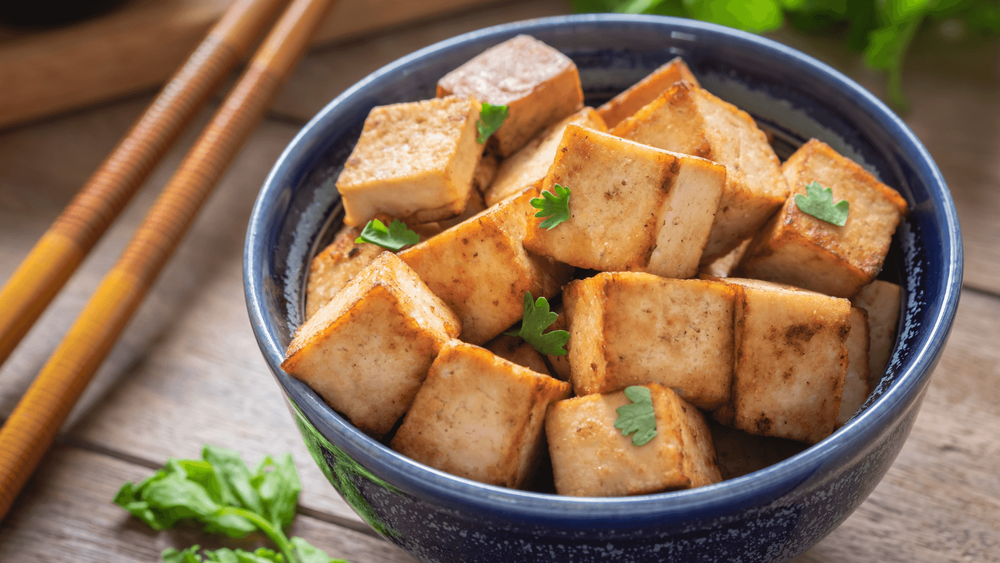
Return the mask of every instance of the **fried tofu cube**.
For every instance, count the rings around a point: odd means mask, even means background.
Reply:
[[[742,289],[742,298],[737,298],[734,375],[729,404],[712,413],[720,422],[751,433],[816,443],[832,433],[840,408],[847,365],[846,339],[850,330],[850,303],[846,300],[769,282],[728,277],[725,281]]]
[[[894,348],[901,304],[901,289],[899,285],[880,280],[875,280],[863,288],[851,298],[852,304],[866,310],[869,329],[869,387],[874,390],[884,374]]]
[[[616,96],[598,108],[598,112],[609,128],[614,126],[634,114],[644,106],[652,102],[663,92],[675,83],[683,80],[695,86],[699,85],[696,78],[680,57],[676,57],[658,68],[641,80]]]
[[[846,342],[848,361],[840,409],[836,422],[837,427],[843,426],[858,410],[866,400],[870,392],[869,379],[869,329],[867,315],[864,309],[852,307],[850,317],[850,331]]]
[[[673,389],[683,398],[700,408],[712,410],[728,402],[733,373],[734,329],[733,325],[736,289],[720,281],[668,279],[645,273],[600,273],[592,278],[572,281],[564,290],[563,300],[569,322],[571,378],[577,395],[615,391],[633,385],[656,383]]]
[[[547,366],[540,353],[524,340],[519,337],[503,334],[485,344],[485,348],[499,357],[536,372],[546,375],[551,375]]]
[[[586,107],[580,111],[548,127],[500,164],[493,182],[486,191],[486,201],[488,205],[493,205],[506,198],[520,193],[529,188],[539,190],[554,160],[566,127],[571,123],[603,132],[607,130],[602,119],[593,108]]]
[[[391,252],[383,252],[316,313],[300,327],[288,348],[282,369],[306,383],[333,408],[342,413],[358,428],[376,438],[380,438],[390,430],[409,407],[429,368],[442,346],[460,333],[459,319],[419,278],[407,265]]]
[[[441,97],[451,95],[474,98],[480,102],[495,105],[507,105],[509,114],[504,123],[488,140],[487,147],[504,158],[511,155],[543,128],[583,108],[583,94],[577,67],[568,57],[544,43],[526,35],[519,35],[489,49],[442,77],[437,83],[437,95]]]
[[[543,218],[531,218],[524,244],[529,250],[575,266],[604,271],[644,271],[665,277],[686,278],[694,276],[711,226],[725,179],[725,168],[703,159],[656,149],[572,124],[568,124],[556,157],[544,182],[545,190],[553,191],[555,183],[570,189],[568,220],[551,229],[539,228]]]
[[[816,218],[800,210],[794,196],[788,198],[781,210],[754,239],[739,267],[741,275],[793,285],[835,296],[848,298],[874,279],[882,267],[893,235],[907,208],[905,200],[893,189],[883,184],[856,163],[840,155],[827,145],[814,139],[806,143],[783,164],[782,170],[794,194],[805,196],[807,185],[815,181],[832,191],[834,201],[847,200],[850,206],[846,224],[841,227]]]
[[[345,227],[326,248],[316,255],[310,263],[306,286],[306,319],[310,318],[356,275],[372,262],[384,249],[378,245],[354,242],[362,232],[362,227]]]
[[[708,243],[705,248],[703,262],[707,263],[729,252],[743,240],[752,236],[785,202],[789,189],[780,169],[780,163],[765,135],[747,113],[700,88],[683,81],[674,84],[653,101],[611,129],[612,134],[637,142],[662,149],[702,157],[726,166],[726,182]]]
[[[381,212],[409,222],[421,223],[449,218],[462,213],[468,200],[475,170],[482,154],[482,146],[476,142],[480,104],[473,98],[449,97],[422,101],[374,107],[367,117],[360,137],[337,180],[336,186],[342,197],[345,211],[345,224],[353,226],[362,225]]]
[[[721,481],[709,428],[701,412],[670,389],[654,384],[644,386],[650,390],[656,424],[656,437],[641,446],[634,446],[631,436],[625,436],[614,425],[618,417],[617,409],[631,403],[623,391],[577,397],[558,402],[551,407],[546,417],[546,430],[557,492],[562,495],[603,497],[649,494],[662,491],[700,487]]]
[[[503,332],[523,316],[525,292],[530,291],[534,297],[554,297],[572,273],[571,269],[552,260],[530,254],[524,249],[522,242],[531,208],[528,202],[530,193],[507,200],[452,228],[401,252],[398,256],[416,271],[424,282],[458,314],[462,324],[461,340],[475,344],[483,344]]]
[[[516,488],[521,486],[534,470],[544,446],[543,428],[546,411],[549,405],[570,395],[570,385],[507,361],[478,346],[452,341],[443,347],[391,444],[393,449],[417,461],[458,476],[494,485]]]

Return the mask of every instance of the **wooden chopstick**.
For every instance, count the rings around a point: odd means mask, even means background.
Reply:
[[[154,281],[192,223],[198,211],[253,130],[287,76],[304,51],[314,31],[335,0],[293,0],[260,47],[246,70],[160,195],[116,264],[105,277],[66,336],[17,405],[0,432],[0,521],[5,517],[17,495],[52,443],[61,425],[145,296]]]
[[[287,0],[236,0],[184,64],[95,172],[30,252],[0,290],[0,366],[3,363],[132,197],[209,96],[249,50]]]

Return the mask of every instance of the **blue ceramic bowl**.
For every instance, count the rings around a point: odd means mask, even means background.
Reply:
[[[912,132],[876,98],[830,67],[767,39],[704,23],[661,17],[594,15],[542,19],[485,29],[433,45],[378,70],[335,99],[304,127],[279,159],[262,189],[250,220],[245,252],[245,288],[252,325],[264,355],[314,457],[335,488],[374,529],[421,561],[461,562],[476,561],[787,561],[819,541],[859,506],[890,467],[911,428],[956,312],[962,275],[962,250],[956,213],[947,188],[934,162]],[[487,48],[521,33],[533,35],[570,56],[578,65],[589,105],[599,104],[676,55],[682,56],[706,89],[748,111],[775,136],[779,156],[784,158],[801,142],[815,136],[864,166],[903,194],[913,211],[899,229],[883,276],[901,282],[905,297],[897,344],[884,378],[859,413],[831,437],[780,463],[742,477],[703,488],[627,498],[572,498],[499,488],[452,476],[407,459],[357,430],[304,385],[279,369],[285,349],[302,318],[304,277],[311,256],[328,241],[344,216],[334,182],[372,106],[433,97],[436,79]]]

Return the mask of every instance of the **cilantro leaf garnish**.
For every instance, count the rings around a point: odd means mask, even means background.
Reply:
[[[543,331],[555,322],[559,316],[551,311],[547,299],[543,297],[533,300],[530,291],[525,293],[524,300],[524,313],[520,329],[516,331],[511,331],[504,334],[511,336],[521,337],[540,353],[550,355],[560,356],[568,354],[564,347],[569,339],[569,333],[564,330],[554,330],[544,334]]]
[[[631,386],[624,389],[624,393],[633,403],[615,409],[619,416],[614,424],[615,428],[621,429],[623,437],[633,433],[632,442],[634,446],[641,446],[647,443],[657,435],[655,414],[649,389],[641,386]]]
[[[278,551],[262,548],[252,553],[225,549],[205,552],[206,561],[249,561],[293,563],[336,562],[300,538],[288,538],[283,531],[294,517],[301,485],[293,460],[289,454],[275,458],[265,457],[254,470],[250,469],[237,451],[205,445],[201,460],[179,460],[171,457],[165,466],[140,483],[125,482],[113,501],[155,530],[171,529],[179,520],[192,520],[202,524],[206,532],[221,533],[234,538],[240,538],[259,530],[275,543]],[[167,549],[161,554],[166,563],[198,563],[203,561],[196,545],[182,551]]]
[[[365,226],[361,234],[354,242],[359,243],[365,242],[374,244],[393,251],[398,251],[405,246],[419,243],[419,234],[407,228],[406,224],[396,218],[387,226],[378,219],[372,219]]]
[[[555,194],[548,191],[541,191],[542,198],[534,198],[529,201],[530,205],[535,208],[540,210],[533,217],[548,217],[538,225],[541,228],[550,229],[570,219],[569,204],[571,190],[556,183],[554,187]]]
[[[481,104],[480,116],[476,123],[478,135],[477,136],[477,143],[484,144],[493,133],[498,130],[509,115],[509,110],[507,105],[494,105],[487,103]]]
[[[806,186],[807,195],[795,194],[795,203],[802,212],[829,223],[839,226],[845,226],[849,211],[849,204],[845,199],[833,204],[832,189],[822,187],[819,183],[814,181]]]

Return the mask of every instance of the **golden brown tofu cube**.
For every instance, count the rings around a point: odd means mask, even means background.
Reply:
[[[901,286],[886,281],[876,280],[862,288],[852,299],[852,305],[866,310],[869,329],[869,388],[874,389],[884,374],[894,348],[901,304]]]
[[[850,330],[850,304],[847,300],[758,280],[727,278],[725,282],[741,287],[742,299],[737,297],[735,367],[729,405],[712,413],[722,422],[751,433],[816,443],[832,433],[840,407],[847,365],[846,339]]]
[[[631,403],[623,391],[572,398],[553,404],[546,417],[546,429],[556,489],[559,494],[577,496],[621,496],[647,494],[668,490],[695,488],[721,481],[709,428],[701,412],[669,389],[655,384],[645,385],[650,391],[656,423],[656,436],[642,446],[634,446],[631,436],[625,436],[614,425],[618,417],[617,409]]]
[[[529,250],[575,266],[604,271],[644,271],[666,277],[684,278],[695,276],[725,179],[724,168],[703,159],[669,152],[642,145],[573,124],[568,124],[555,160],[544,182],[545,190],[553,191],[556,184],[570,189],[568,220],[551,229],[539,228],[544,218],[531,218],[524,244]]]
[[[521,338],[503,334],[485,344],[485,348],[499,357],[536,372],[546,375],[551,375],[547,366],[540,353],[534,349],[531,345]]]
[[[683,80],[697,87],[699,82],[680,57],[676,57],[655,70],[644,78],[603,105],[599,107],[597,111],[604,120],[609,128],[614,126],[634,114],[644,106],[652,102],[663,92],[675,83]]]
[[[543,429],[545,414],[549,404],[569,396],[571,390],[569,384],[535,372],[505,360],[480,347],[453,340],[445,346],[431,367],[426,380],[391,443],[393,449],[419,462],[455,475],[490,484],[515,488],[520,487],[535,468],[544,444]]]
[[[361,135],[336,182],[336,186],[342,197],[345,210],[345,225],[363,225],[380,212],[411,222],[421,223],[454,217],[463,211],[468,200],[474,173],[482,154],[482,146],[476,142],[476,123],[479,117],[479,104],[474,98],[451,97],[374,107],[366,118]]]
[[[366,243],[356,243],[355,241],[362,231],[362,227],[345,227],[326,248],[314,257],[310,264],[306,287],[306,319],[310,318],[356,275],[373,261],[384,249],[377,245]]]
[[[359,429],[380,439],[407,410],[440,348],[461,331],[458,318],[417,276],[410,268],[391,252],[383,252],[316,313],[300,327],[288,348],[282,369],[306,383],[332,407],[343,414]]]
[[[529,188],[540,189],[549,169],[553,162],[567,125],[572,123],[602,132],[608,130],[602,119],[593,108],[586,107],[580,111],[548,127],[500,164],[493,182],[486,191],[486,201],[488,205],[493,205],[506,198],[520,193]]]
[[[419,274],[422,280],[457,313],[462,323],[461,340],[475,344],[483,344],[503,332],[523,316],[525,292],[530,291],[534,297],[554,297],[572,273],[571,269],[546,258],[533,255],[525,251],[522,243],[529,214],[534,209],[529,206],[530,193],[521,197],[509,199],[438,235],[401,252],[399,256]]]
[[[779,213],[756,235],[739,268],[741,275],[793,285],[839,297],[851,297],[863,286],[872,281],[881,269],[893,235],[908,206],[896,191],[880,182],[854,162],[842,156],[821,141],[811,140],[794,153],[784,164],[782,170],[794,194],[806,195],[806,186],[814,181],[832,191],[834,203],[845,199],[850,205],[846,224],[841,227],[816,218],[800,210],[794,196],[789,197]]]
[[[438,97],[453,95],[476,98],[479,102],[494,105],[507,105],[509,114],[504,123],[489,139],[487,147],[504,157],[511,155],[544,127],[583,108],[583,94],[577,67],[568,57],[544,43],[526,35],[520,35],[487,50],[441,78],[436,86]]]
[[[837,427],[843,426],[858,410],[866,400],[870,392],[869,381],[869,330],[866,310],[852,306],[850,317],[851,328],[846,343],[848,358],[848,363],[840,408],[836,423]]]
[[[728,480],[763,469],[799,453],[806,449],[808,445],[797,441],[751,434],[710,420],[709,424],[715,449],[718,466],[723,479]]]
[[[780,170],[780,163],[766,137],[748,114],[702,89],[685,82],[678,82],[649,104],[611,130],[612,134],[658,148],[702,157],[726,166],[727,171],[725,188],[721,197],[709,240],[704,250],[703,262],[708,263],[732,250],[743,240],[753,235],[785,202],[789,189]]]
[[[622,273],[602,273],[586,280],[575,280],[566,286],[563,297],[569,323],[571,377],[576,395],[616,391],[632,385],[655,383],[671,388],[686,400],[703,409],[712,410],[727,403],[732,383],[734,339],[734,300],[738,290],[719,281],[666,279],[651,274],[626,272]]]

